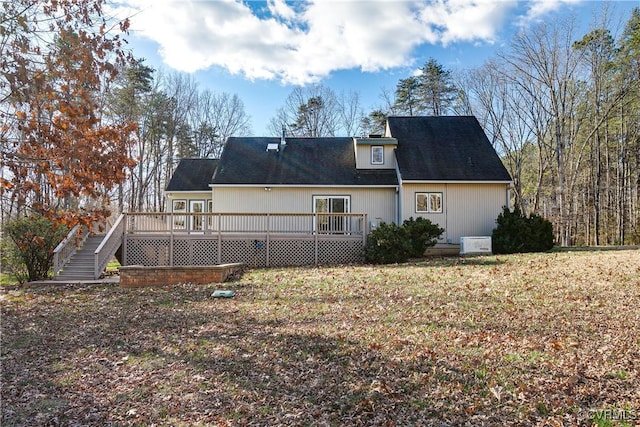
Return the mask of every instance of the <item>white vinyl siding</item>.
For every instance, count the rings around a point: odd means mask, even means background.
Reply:
[[[461,236],[484,236],[491,235],[497,217],[506,203],[507,197],[507,187],[506,183],[494,184],[473,183],[463,184],[437,184],[419,184],[405,183],[403,187],[403,197],[402,206],[403,220],[412,217],[424,217],[446,230],[440,241],[458,244]],[[442,193],[442,213],[424,212],[416,212],[416,193]]]
[[[372,145],[366,144],[359,144],[355,147],[356,151],[356,168],[361,169],[395,169],[396,165],[394,149],[397,147],[394,145],[382,145],[382,151],[383,163],[377,164],[372,162]]]
[[[396,222],[396,192],[395,187],[383,188],[355,188],[333,187],[299,188],[293,187],[217,187],[213,188],[214,211],[228,213],[248,212],[261,213],[313,213],[313,196],[350,196],[350,213],[367,213],[369,222],[373,221]]]
[[[467,184],[465,185],[449,185],[449,188],[454,187],[453,197],[449,197],[447,209],[449,213],[448,224],[454,234],[448,237],[453,239],[453,243],[458,243],[461,236],[490,236],[496,225],[495,221],[507,202],[508,193],[506,184],[481,184],[473,185]]]

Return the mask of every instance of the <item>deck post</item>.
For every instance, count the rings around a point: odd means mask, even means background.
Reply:
[[[217,228],[218,228],[217,239],[218,248],[217,251],[217,259],[218,257],[217,263],[220,264],[222,263],[222,248],[221,227],[221,213],[218,213],[217,216],[218,221]]]
[[[122,259],[123,265],[127,265],[127,239],[129,224],[128,216],[127,212],[122,212],[124,224],[123,232],[122,253]]]
[[[175,224],[174,219],[174,214],[172,211],[171,213],[169,225],[170,229],[169,250],[169,266],[173,266],[174,262],[174,225]]]
[[[361,232],[362,234],[362,238],[363,250],[366,245],[367,235],[367,228],[368,224],[367,217],[367,213],[364,213],[363,216],[363,220]]]
[[[270,215],[271,214],[267,213],[266,224],[266,250],[265,248],[266,253],[266,257],[265,264],[266,262],[266,267],[270,267],[270,262],[269,258],[270,254]]]
[[[319,213],[315,212],[315,219],[314,224],[315,228],[314,233],[314,265],[318,267],[318,243],[319,245],[318,238],[319,223],[318,220],[318,214]]]

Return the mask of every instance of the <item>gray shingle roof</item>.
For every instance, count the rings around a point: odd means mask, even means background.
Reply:
[[[402,180],[415,181],[511,181],[511,178],[475,117],[469,116],[441,116],[439,117],[389,117],[388,122],[391,135],[399,141],[396,156]]]
[[[213,175],[218,164],[218,159],[181,159],[166,188],[166,191],[210,191],[210,185]]]
[[[397,185],[397,179],[394,170],[356,170],[353,138],[342,137],[330,138],[286,138],[286,148],[276,151],[267,151],[268,144],[278,144],[281,138],[267,137],[233,137],[228,139],[212,184],[258,185]]]
[[[269,144],[279,145],[280,137],[230,137],[220,159],[182,159],[167,186],[167,191],[209,191],[209,184],[220,185],[312,185],[379,186],[398,184],[395,171],[380,169],[356,170],[353,139],[345,137],[329,138],[287,138],[286,148],[275,151],[266,151]],[[510,182],[511,178],[486,136],[476,118],[471,116],[444,116],[438,117],[388,117],[391,136],[397,139],[396,158],[402,179],[408,181],[499,181]]]

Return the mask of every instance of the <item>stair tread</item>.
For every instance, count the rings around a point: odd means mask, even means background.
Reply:
[[[98,248],[105,238],[106,234],[99,234],[89,236],[85,239],[81,247],[77,248],[74,254],[64,266],[62,270],[56,276],[56,280],[81,280],[85,279],[90,280],[94,280],[95,256],[94,252]]]

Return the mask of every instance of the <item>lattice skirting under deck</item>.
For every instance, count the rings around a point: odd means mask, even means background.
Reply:
[[[211,265],[233,263],[243,263],[251,267],[323,265],[355,263],[362,261],[363,240],[359,238],[349,236],[295,237],[268,237],[264,236],[242,237],[233,236],[223,237],[208,236],[204,237],[183,236],[152,236],[131,235],[126,237],[124,255],[124,265],[164,266]]]

